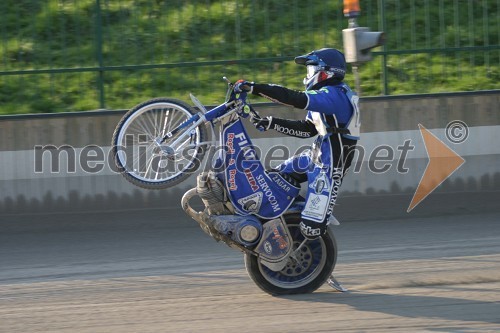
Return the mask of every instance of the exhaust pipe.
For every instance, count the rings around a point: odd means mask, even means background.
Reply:
[[[191,188],[193,189],[188,190],[183,196],[181,200],[181,205],[183,209],[186,213],[187,214],[196,221],[201,224],[205,224],[203,222],[202,216],[203,214],[204,213],[195,211],[189,204],[190,199],[196,195],[198,195],[197,190],[196,188]]]

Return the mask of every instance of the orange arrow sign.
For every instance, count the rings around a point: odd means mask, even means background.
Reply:
[[[439,186],[443,182],[455,172],[465,161],[465,160],[428,130],[423,125],[419,124],[420,131],[423,139],[429,160],[428,164],[420,182],[409,206],[407,212],[409,212],[414,208]]]

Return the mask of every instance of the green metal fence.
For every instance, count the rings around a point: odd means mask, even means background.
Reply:
[[[300,89],[304,70],[290,61],[295,56],[323,46],[342,48],[341,30],[347,27],[347,21],[342,15],[342,0],[310,0],[306,1],[256,0],[3,0],[0,4],[0,113],[53,112],[103,108],[114,109],[128,108],[147,98],[162,96],[185,98],[192,91],[206,104],[217,103],[223,98],[224,84],[220,79],[224,74],[234,80],[242,77],[256,81],[278,83]],[[358,21],[359,25],[386,32],[387,45],[375,50],[373,61],[361,67],[361,84],[363,95],[378,95],[500,89],[500,0],[361,0],[361,16]],[[353,80],[349,75],[347,82],[353,84]]]

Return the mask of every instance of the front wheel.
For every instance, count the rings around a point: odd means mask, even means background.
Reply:
[[[337,247],[334,235],[329,227],[327,233],[315,240],[307,241],[296,255],[295,259],[290,258],[286,266],[280,272],[275,272],[260,263],[260,261],[256,256],[249,254],[245,254],[245,263],[246,269],[250,277],[260,289],[272,295],[278,295],[311,293],[323,285],[332,273],[336,263],[337,253]],[[293,240],[293,250],[295,250],[304,239],[299,227],[300,219],[300,214],[291,214],[284,217]]]
[[[205,126],[201,125],[192,130],[190,134],[177,141],[177,139],[185,133],[181,131],[170,137],[165,141],[160,142],[165,135],[193,116],[195,112],[190,106],[179,100],[166,98],[156,98],[137,105],[124,115],[114,132],[112,142],[112,151],[118,171],[122,173],[125,178],[133,184],[146,189],[161,189],[170,187],[181,182],[190,176],[198,167],[203,157],[205,150],[202,144],[207,138]],[[171,144],[175,142],[175,147]]]

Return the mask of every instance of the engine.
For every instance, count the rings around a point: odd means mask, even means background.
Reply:
[[[262,225],[256,216],[242,216],[234,215],[234,209],[227,195],[226,189],[221,181],[216,176],[214,172],[210,171],[202,173],[198,177],[196,190],[198,195],[202,200],[205,206],[205,210],[208,216],[207,222],[220,233],[245,246],[252,246],[256,244],[262,234]]]
[[[234,208],[229,199],[223,183],[217,179],[216,174],[210,171],[199,175],[197,179],[197,187],[186,192],[182,199],[182,206],[186,213],[199,223],[202,229],[216,240],[223,241],[231,247],[241,250],[242,246],[248,249],[252,247],[261,259],[262,264],[274,271],[281,271],[288,261],[288,257],[293,248],[292,243],[292,238],[282,218],[278,218],[265,222],[252,215],[242,216],[234,213]],[[193,196],[200,196],[206,208],[203,212],[197,212],[190,206],[189,201]],[[232,241],[227,243],[228,238]]]
[[[228,215],[234,213],[234,209],[228,197],[224,186],[220,180],[219,181],[213,171],[201,173],[197,178],[197,185],[196,189],[197,193],[202,200],[206,208],[208,215]]]

